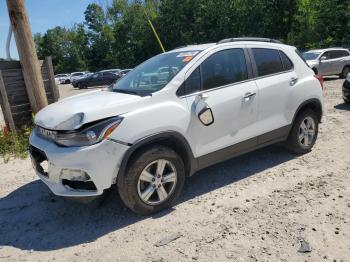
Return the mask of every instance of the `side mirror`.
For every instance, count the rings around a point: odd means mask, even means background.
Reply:
[[[320,61],[328,60],[327,59],[327,57],[326,56],[322,56],[320,59]]]
[[[212,111],[209,106],[209,105],[204,101],[208,99],[208,95],[203,93],[199,93],[201,94],[196,95],[195,102],[195,113],[200,121],[203,125],[208,126],[214,123],[214,117]]]
[[[208,126],[214,123],[214,117],[211,109],[207,106],[206,106],[198,113],[198,117],[200,121],[201,121],[203,125]]]

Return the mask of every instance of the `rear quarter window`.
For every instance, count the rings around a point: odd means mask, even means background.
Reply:
[[[294,66],[292,62],[288,56],[282,51],[278,51],[280,52],[280,55],[282,62],[284,70],[287,71],[291,70],[295,67]]]

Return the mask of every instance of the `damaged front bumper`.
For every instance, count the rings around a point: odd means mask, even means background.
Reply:
[[[105,140],[95,145],[84,147],[65,147],[59,146],[53,142],[43,138],[33,131],[30,138],[30,147],[29,149],[34,169],[43,182],[47,185],[54,194],[69,197],[78,197],[97,196],[103,194],[104,190],[110,188],[113,183],[115,183],[116,179],[122,159],[129,146],[108,140]]]

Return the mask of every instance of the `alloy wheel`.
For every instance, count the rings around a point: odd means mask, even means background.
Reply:
[[[177,174],[175,166],[169,161],[164,159],[159,159],[154,161],[145,167],[139,176],[137,188],[139,197],[145,203],[149,205],[158,205],[166,201],[171,195],[173,193],[177,183]]]
[[[316,126],[315,122],[313,118],[308,116],[309,117],[304,118],[300,125],[299,130],[298,136],[299,142],[302,146],[307,147],[311,146],[314,142],[316,133]]]

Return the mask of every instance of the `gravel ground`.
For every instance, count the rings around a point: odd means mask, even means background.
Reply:
[[[46,186],[35,176],[29,160],[11,160],[8,164],[1,163],[0,202],[0,261],[191,261],[350,261],[350,149],[349,145],[350,115],[350,106],[343,104],[341,97],[341,80],[329,79],[325,82],[326,110],[316,146],[311,153],[297,157],[288,153],[279,145],[269,147],[203,170],[188,180],[179,203],[173,208],[150,217],[139,217],[124,208],[115,190],[111,191],[99,207],[69,201],[52,195]],[[79,91],[72,91],[69,86],[60,86],[62,92],[68,95]],[[306,253],[298,252],[302,242],[303,248]]]

